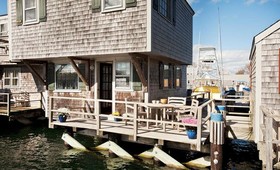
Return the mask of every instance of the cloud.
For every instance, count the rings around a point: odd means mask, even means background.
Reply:
[[[191,6],[191,4],[199,2],[199,0],[187,0],[187,1]]]
[[[250,51],[248,50],[224,50],[222,51],[223,59],[223,67],[224,73],[234,74],[240,69],[245,67],[245,65],[249,63],[249,55]],[[197,44],[193,46],[193,62],[197,63],[199,55],[199,47],[212,47],[210,46],[202,46]],[[220,52],[217,48],[216,50],[216,54],[218,59],[219,64],[221,65],[221,57]]]
[[[249,5],[255,2],[255,0],[245,0],[245,4]]]
[[[256,3],[263,4],[268,2],[270,0],[245,0],[245,4],[250,5],[256,2]]]
[[[211,2],[216,3],[220,2],[222,0],[211,0]]]
[[[200,15],[203,11],[203,9],[198,9],[200,10],[196,10],[195,13],[194,17],[196,17]]]

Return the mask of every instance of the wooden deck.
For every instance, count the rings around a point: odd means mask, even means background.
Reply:
[[[6,116],[16,114],[20,112],[30,111],[34,110],[38,110],[42,108],[40,106],[26,107],[19,106],[15,107],[11,107],[10,110],[9,114],[6,108],[7,107],[0,107],[0,115]]]
[[[194,139],[189,139],[187,135],[186,134],[185,130],[179,130],[175,127],[171,127],[171,126],[166,127],[166,130],[163,130],[163,127],[156,127],[151,126],[147,129],[146,125],[144,124],[145,125],[140,125],[137,133],[137,137],[153,139],[168,141],[181,143],[188,144],[196,144],[198,140]],[[134,135],[134,127],[131,125],[125,125],[125,121],[115,121],[105,120],[100,123],[102,124],[101,125],[99,131],[104,133],[105,132],[113,133],[118,134],[132,136]],[[61,126],[68,127],[83,128],[87,129],[96,130],[98,129],[97,122],[96,120],[80,119],[82,118],[78,119],[72,119],[68,120],[65,122],[53,121],[50,126]],[[209,134],[209,132],[204,132],[201,141],[204,142],[207,138]]]

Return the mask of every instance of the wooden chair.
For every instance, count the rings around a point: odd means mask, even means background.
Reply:
[[[134,118],[134,105],[133,103],[129,103],[127,98],[125,98],[125,113],[124,113],[121,115],[125,118]],[[138,107],[138,118],[146,118],[147,116],[147,111],[149,111],[145,108]],[[135,99],[136,98],[128,100],[131,101],[140,102],[140,98]],[[130,120],[128,119],[124,119],[125,123],[126,126],[128,124],[126,123]]]
[[[186,97],[168,97],[168,104],[172,104],[176,106],[182,106],[186,105]],[[166,115],[169,120],[170,115],[172,118],[170,119],[174,120],[174,116],[175,117],[177,113],[172,111],[173,110],[167,109],[166,111]]]
[[[178,113],[177,114],[177,120],[180,121],[183,119],[181,118],[190,117],[196,118],[197,117],[197,113],[199,104],[199,101],[194,99],[192,99],[191,106],[189,107],[182,107],[178,109],[177,108],[174,112]]]

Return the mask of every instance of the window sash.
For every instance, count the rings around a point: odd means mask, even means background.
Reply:
[[[67,64],[57,64],[55,68],[55,84],[56,90],[79,90],[79,78],[77,74],[72,66],[73,65]]]
[[[125,0],[102,0],[102,11],[104,12],[108,12],[112,11],[125,9]]]
[[[169,88],[170,86],[170,66],[166,64],[164,64],[163,69],[163,87],[165,88]]]
[[[4,87],[18,87],[19,85],[19,74],[20,70],[15,68],[13,69],[5,69],[4,74]]]
[[[175,66],[175,70],[174,68],[175,73],[174,77],[175,79],[175,83],[174,81],[175,87],[177,87],[177,88],[182,86],[181,82],[182,78],[182,70],[180,66]]]
[[[118,88],[130,89],[131,87],[131,75],[132,71],[131,62],[129,61],[118,61],[116,62],[115,75],[115,87]]]
[[[37,3],[38,5],[37,0],[24,0],[24,19],[25,23],[36,22],[38,20],[37,5]],[[27,2],[31,2],[30,4]]]

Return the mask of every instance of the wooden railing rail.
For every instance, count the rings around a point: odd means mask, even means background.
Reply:
[[[176,132],[176,129],[171,132],[169,128],[167,132],[167,128],[176,127],[196,127],[197,129],[196,149],[199,150],[201,149],[202,139],[202,125],[207,125],[207,130],[209,130],[209,126],[210,114],[214,109],[214,99],[209,100],[202,104],[198,107],[197,120],[197,124],[190,124],[168,120],[158,120],[147,118],[138,118],[138,112],[139,102],[114,101],[111,100],[97,99],[77,98],[69,97],[49,96],[49,109],[48,107],[49,123],[50,127],[53,127],[53,123],[55,117],[54,115],[60,111],[56,102],[56,100],[65,100],[66,103],[71,103],[67,100],[72,101],[76,100],[81,102],[82,101],[92,102],[94,106],[94,112],[92,113],[85,112],[77,109],[73,110],[72,106],[68,108],[70,109],[63,111],[73,117],[83,117],[87,120],[87,116],[94,116],[94,119],[88,118],[89,119],[94,120],[93,123],[96,123],[96,131],[97,135],[101,134],[100,132],[105,130],[101,126],[104,121],[105,123],[104,117],[118,118],[123,120],[125,119],[133,122],[133,126],[131,127],[133,130],[133,139],[136,141],[139,136],[139,130],[154,131],[154,129],[150,129],[138,125],[143,122],[147,124],[151,123],[152,124],[162,124],[160,132],[167,133],[182,134],[179,129]],[[134,108],[133,117],[128,117],[116,116],[105,114],[100,114],[100,107],[99,107],[102,102],[121,104],[129,103],[133,104]],[[63,106],[67,108],[66,104]],[[144,104],[142,102],[141,106]],[[116,124],[119,122],[115,122]]]

